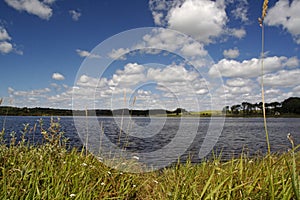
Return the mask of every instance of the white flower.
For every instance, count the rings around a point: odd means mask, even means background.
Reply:
[[[110,171],[106,172],[110,175],[111,175],[111,172]]]
[[[87,166],[87,164],[85,163],[80,164],[83,166]]]
[[[157,184],[158,184],[158,181],[154,180],[153,182]]]
[[[100,157],[96,157],[99,161],[103,161],[103,158],[99,156]]]
[[[103,182],[100,184],[103,186],[106,184]]]
[[[75,197],[76,195],[77,194],[72,194],[74,193],[70,194],[70,197]]]
[[[139,160],[139,157],[138,156],[134,156],[131,158],[138,160]]]
[[[133,187],[135,188],[136,186],[134,183]]]
[[[292,133],[288,133],[287,136],[288,139],[293,146],[294,144],[294,139],[292,135],[290,134]]]

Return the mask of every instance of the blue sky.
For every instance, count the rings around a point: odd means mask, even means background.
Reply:
[[[154,108],[173,109],[177,107],[183,107],[189,110],[204,110],[247,101],[252,103],[260,101],[260,70],[261,32],[257,19],[261,14],[262,1],[238,0],[176,0],[172,1],[144,0],[121,1],[117,0],[91,0],[85,1],[55,0],[2,0],[0,4],[0,97],[4,98],[4,105],[35,107],[76,108],[110,108],[131,107],[135,98],[134,107],[139,109]],[[265,19],[265,69],[266,101],[282,101],[291,96],[300,96],[300,69],[299,62],[300,26],[300,2],[296,0],[280,0],[270,1],[268,13]],[[211,63],[204,66],[199,64],[202,58]],[[143,27],[155,27],[156,32]],[[104,66],[108,60],[113,63]],[[109,41],[103,51],[105,41]],[[144,50],[152,47],[152,52]],[[136,47],[145,51],[136,51]],[[186,62],[192,62],[193,68]]]

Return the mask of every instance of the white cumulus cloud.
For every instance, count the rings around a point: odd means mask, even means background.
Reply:
[[[208,54],[208,52],[204,49],[204,45],[200,43],[196,42],[194,42],[185,44],[184,45],[181,50],[181,51],[183,54],[183,55],[192,57],[193,56],[204,56]]]
[[[57,80],[64,80],[65,78],[62,74],[58,73],[53,73],[52,78],[52,79]]]
[[[30,0],[5,0],[6,3],[10,6],[19,11],[26,11],[27,13],[35,15],[41,18],[42,19],[48,20],[51,18],[52,14],[52,8],[49,6],[55,1],[48,1]]]
[[[248,14],[248,1],[246,0],[235,0],[231,2],[236,6],[235,9],[231,10],[231,14],[233,15],[235,19],[239,19],[243,22],[247,22],[249,21]]]
[[[126,58],[125,59],[124,54],[125,54],[129,52],[131,51],[127,48],[120,48],[118,49],[112,49],[112,50],[108,55],[109,57],[115,60],[119,59],[120,60],[125,60]]]
[[[158,82],[159,84],[172,83],[176,82],[178,83],[187,82],[191,82],[195,80],[199,75],[195,72],[191,72],[186,70],[183,66],[177,65],[170,65],[162,69],[149,68],[147,75],[148,79],[154,80]]]
[[[0,41],[3,40],[11,40],[11,38],[8,33],[6,29],[5,28],[0,26]]]
[[[297,67],[299,67],[299,59],[296,57],[292,57],[288,59],[285,65],[288,67],[292,68]]]
[[[76,50],[76,51],[79,56],[82,57],[96,58],[100,58],[101,56],[97,54],[93,54],[88,51],[79,49]]]
[[[124,70],[117,70],[115,74],[114,74],[110,83],[110,85],[115,86],[122,87],[126,87],[130,86],[135,85],[145,80],[145,76],[144,73],[145,67],[136,63],[129,63],[124,66]]]
[[[254,58],[253,58],[249,60],[245,60],[241,62],[235,60],[231,60],[223,59],[214,65],[212,67],[209,71],[209,75],[214,76],[218,76],[218,69],[223,77],[256,77],[260,76],[261,72],[261,66],[260,59]],[[271,57],[268,57],[264,59],[264,69],[265,73],[268,73],[273,72],[277,70],[282,69],[288,65],[286,64],[289,64],[290,59],[286,57],[282,56],[280,57],[275,56]]]
[[[236,48],[232,49],[225,50],[224,49],[223,54],[225,58],[237,58],[239,55],[239,50]]]
[[[13,52],[13,45],[10,43],[6,41],[2,41],[4,42],[0,42],[0,51],[2,54],[6,54],[11,52],[12,50]]]
[[[81,16],[81,13],[78,11],[74,10],[70,10],[69,13],[71,16],[73,20],[74,21],[78,21]]]
[[[241,78],[236,78],[232,79],[228,79],[226,82],[226,85],[233,87],[239,87],[246,86],[252,84],[251,79]]]
[[[246,36],[246,32],[244,28],[236,29],[238,28],[229,28],[227,31],[229,35],[232,35],[240,39]]]
[[[227,25],[229,18],[226,12],[226,7],[230,4],[237,6],[232,9],[233,18],[239,19],[243,22],[248,22],[248,4],[247,0],[238,0],[238,2],[219,0],[214,1],[208,0],[176,0],[172,1],[164,0],[149,0],[149,6],[152,13],[155,24],[161,26],[177,30],[178,31],[189,35],[200,42],[208,44],[223,36],[233,36],[239,38],[243,38],[246,34],[245,28],[229,28]]]
[[[292,70],[281,70],[275,73],[271,74],[266,74],[264,77],[264,84],[267,86],[277,86],[284,87],[299,86],[300,84],[300,78],[299,80],[300,74],[300,69],[296,69]]]
[[[225,10],[225,6],[223,1],[217,0],[219,1],[202,0],[200,1],[196,0],[186,0],[182,5],[174,7],[170,10],[167,17],[168,21],[168,26],[171,28],[193,36],[198,40],[207,43],[211,42],[212,38],[222,35],[224,29],[227,21],[227,16]]]
[[[298,0],[291,0],[293,1],[285,0],[280,0],[279,2],[278,0],[274,7],[270,8],[267,15],[265,19],[265,23],[270,26],[280,26],[282,27],[290,33],[294,38],[297,44],[300,44],[300,25],[299,27],[300,21],[300,11],[299,13],[300,7],[300,1]]]
[[[0,26],[0,53],[3,54],[7,54],[11,52],[15,52],[16,54],[23,55],[23,51],[17,48],[15,44],[11,42],[12,38],[11,37],[8,33],[6,29],[4,27]]]

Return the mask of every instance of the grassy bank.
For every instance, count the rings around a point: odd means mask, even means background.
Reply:
[[[299,185],[300,155],[294,152],[295,148],[287,153],[279,155],[270,155],[263,157],[248,158],[244,156],[224,162],[217,158],[196,164],[186,163],[179,163],[173,166],[153,172],[132,174],[119,171],[109,168],[101,163],[92,155],[83,151],[67,150],[65,146],[59,142],[63,135],[58,129],[58,124],[53,122],[49,129],[40,129],[45,139],[45,144],[38,146],[28,145],[23,139],[17,145],[12,137],[10,145],[4,145],[3,140],[0,149],[0,199],[270,199],[274,197],[278,199],[299,199]]]
[[[1,188],[0,195],[0,199],[111,199],[222,199],[269,199],[272,195],[279,199],[297,199],[293,185],[293,158],[291,154],[275,155],[271,156],[272,163],[271,168],[273,185],[270,184],[271,177],[268,176],[268,170],[269,158],[265,157],[251,159],[242,157],[225,162],[221,162],[217,159],[196,164],[187,163],[185,164],[180,164],[154,172],[137,174],[129,174],[116,171],[105,166],[90,154],[86,155],[75,150],[71,151],[67,151],[63,148],[47,144],[39,147],[18,146],[6,147],[2,145],[0,152],[1,169],[0,176],[0,182]],[[296,168],[299,173],[299,161]],[[273,190],[269,189],[273,186]]]

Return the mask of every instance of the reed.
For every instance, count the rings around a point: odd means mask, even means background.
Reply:
[[[268,150],[268,154],[270,154],[271,150],[270,146],[269,137],[267,126],[266,113],[265,104],[264,85],[264,47],[265,39],[264,34],[265,36],[264,29],[264,19],[267,13],[268,5],[268,0],[264,0],[262,10],[262,15],[260,19],[259,17],[259,24],[262,30],[261,43],[261,92],[263,107],[263,112],[264,126],[266,137],[267,146]]]
[[[272,157],[271,152],[271,148],[269,140],[269,135],[267,127],[266,113],[265,106],[264,83],[264,46],[265,40],[264,19],[267,14],[269,0],[264,0],[263,2],[261,18],[258,19],[261,30],[262,35],[261,46],[261,92],[263,107],[263,112],[264,126],[267,145],[268,151],[267,157],[269,162],[265,165],[268,173],[267,179],[269,183],[268,187],[269,189],[268,194],[269,192],[269,199],[273,199],[278,198],[278,194],[276,191],[276,183],[277,179],[275,175],[274,176],[274,171],[273,166],[277,164]],[[292,188],[289,188],[289,190],[293,190],[293,198],[300,200],[300,191],[299,174],[297,173],[297,169],[295,152],[295,148],[294,141],[290,133],[287,136],[292,146],[291,155],[292,155],[291,162],[284,158],[287,166],[286,172],[291,178],[291,182]],[[285,181],[284,177],[279,179],[284,191],[286,191],[288,186]],[[285,194],[281,199],[291,199],[291,196]],[[290,163],[292,163],[292,167],[290,167]]]
[[[268,152],[269,162],[267,166],[268,175],[269,181],[269,193],[271,194],[270,199],[274,200],[275,199],[274,184],[274,180],[271,168],[272,164],[271,153],[271,149],[269,139],[269,135],[267,125],[266,113],[265,104],[264,85],[264,47],[265,39],[264,34],[265,36],[264,29],[264,19],[267,13],[268,5],[268,0],[264,0],[262,8],[262,14],[261,18],[258,19],[260,27],[261,27],[261,53],[261,87],[262,107],[263,113],[264,127],[266,140]]]

